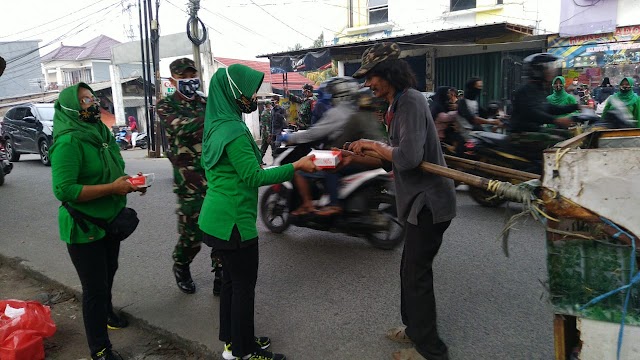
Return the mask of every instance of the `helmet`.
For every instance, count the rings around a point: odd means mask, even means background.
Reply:
[[[541,81],[545,80],[545,70],[550,69],[554,69],[558,67],[557,62],[562,59],[550,53],[537,53],[527,56],[523,61],[525,70],[525,74],[529,79],[534,80]]]
[[[318,88],[317,91],[319,101],[320,100],[331,100],[332,97],[330,93],[327,92],[326,86],[327,82],[326,81],[322,83],[321,83]]]
[[[332,101],[334,105],[342,101],[348,101],[353,102],[358,94],[359,86],[358,82],[354,78],[350,77],[335,77],[330,79],[325,82],[325,92],[331,96]]]

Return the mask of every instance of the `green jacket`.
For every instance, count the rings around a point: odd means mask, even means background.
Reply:
[[[199,226],[205,233],[223,240],[229,240],[234,226],[237,225],[242,241],[249,240],[257,237],[258,233],[256,225],[258,197],[258,190],[260,186],[288,181],[292,179],[294,172],[292,164],[264,170],[256,159],[252,147],[253,140],[245,136],[241,136],[226,145],[225,150],[215,166],[205,171],[208,182],[208,188],[199,218]]]
[[[633,119],[637,121],[637,127],[640,127],[640,96],[639,96],[633,92],[634,82],[633,78],[627,77],[622,80],[627,80],[631,86],[631,90],[624,94],[619,91],[610,97],[616,98],[623,102],[626,106]],[[603,112],[601,116],[604,118],[606,114],[611,108],[611,102],[607,99]]]
[[[75,111],[81,110],[77,95],[79,86],[90,88],[84,84],[78,84],[62,91],[55,105],[54,126],[54,143],[50,151],[53,193],[57,199],[90,216],[111,222],[126,205],[126,196],[111,195],[85,202],[76,202],[84,185],[95,185],[111,183],[119,177],[125,175],[124,169],[125,164],[114,138],[108,128],[101,122],[93,124],[80,121]],[[60,205],[58,215],[60,239],[67,243],[86,243],[98,240],[105,236],[104,230],[89,222],[85,222],[89,230],[87,233],[81,230],[65,208]]]
[[[223,240],[229,240],[234,226],[238,227],[242,241],[256,238],[258,234],[256,226],[257,212],[258,187],[290,180],[294,173],[293,165],[289,164],[279,167],[265,170],[260,167],[262,155],[244,121],[237,100],[243,95],[249,99],[259,89],[265,75],[244,65],[236,64],[224,69],[220,69],[211,77],[205,120],[202,162],[206,175],[208,187],[198,222],[200,227],[205,233]]]

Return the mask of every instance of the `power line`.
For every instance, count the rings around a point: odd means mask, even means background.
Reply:
[[[303,36],[312,41],[316,41],[313,39],[294,28],[290,26],[281,20],[270,13],[265,9],[261,6],[256,3],[252,0],[250,0],[251,2],[252,3],[270,16],[290,29]]]
[[[4,38],[19,34],[33,30],[52,23],[70,16],[75,15],[77,16],[79,14],[76,12],[70,12],[68,14],[52,20],[37,26],[30,27],[27,29],[23,30],[7,35],[0,36],[0,38]],[[96,2],[85,7],[80,11],[85,10],[106,0],[100,0]],[[40,34],[32,35],[28,36],[27,38],[42,34],[43,33],[38,33]],[[121,1],[119,0],[116,2],[118,3]]]
[[[21,59],[37,51],[58,41],[66,38],[72,36],[69,33],[74,30],[92,20],[90,17],[78,25],[69,30],[64,34],[59,36],[46,44],[39,47],[38,48],[17,56],[7,61],[7,65]],[[109,13],[114,9],[112,8],[119,3],[115,3],[95,12],[89,16],[95,15],[111,7],[113,7],[106,13]],[[80,32],[84,30],[84,29],[77,32],[72,35],[77,35]],[[97,22],[99,23],[107,19],[103,17],[103,19]],[[89,25],[89,27],[93,25]]]

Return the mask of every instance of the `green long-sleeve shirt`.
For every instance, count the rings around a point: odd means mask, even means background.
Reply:
[[[223,240],[229,240],[234,226],[236,225],[243,241],[249,240],[257,237],[258,233],[256,225],[257,213],[258,190],[260,186],[279,183],[292,179],[294,172],[293,164],[289,164],[269,169],[262,169],[256,157],[253,147],[248,136],[240,136],[227,144],[222,155],[215,165],[206,171],[208,187],[199,218],[199,226],[205,233]]]
[[[52,182],[54,195],[60,202],[67,202],[74,208],[90,216],[111,222],[126,205],[126,196],[111,195],[85,202],[76,202],[84,185],[98,185],[104,171],[100,157],[100,150],[94,145],[80,141],[69,134],[57,138],[51,152]],[[75,222],[64,207],[60,206],[58,215],[60,238],[67,243],[86,243],[98,240],[105,236],[104,230],[89,222],[85,222],[89,230],[86,234]],[[112,181],[124,175],[124,160],[120,156],[118,162],[122,170],[121,174],[114,174]],[[114,140],[109,146],[117,147]]]

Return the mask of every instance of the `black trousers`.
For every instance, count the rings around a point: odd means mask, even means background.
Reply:
[[[251,245],[234,249],[219,249],[218,251],[221,256],[224,267],[220,300],[220,324],[219,339],[225,343],[232,342],[232,351],[234,356],[241,357],[257,351],[254,330],[254,317],[255,289],[258,271],[259,255],[258,241],[254,241]],[[237,235],[238,239],[232,239],[229,241],[239,240],[239,232],[234,228],[232,238]]]
[[[419,213],[417,226],[405,222],[404,235],[404,246],[401,264],[401,312],[403,324],[407,326],[406,333],[414,343],[418,352],[426,358],[432,360],[448,360],[448,350],[446,345],[439,337],[437,329],[436,302],[434,294],[432,265],[441,245],[444,233],[451,221],[433,224],[431,212],[425,208]]]
[[[262,154],[263,158],[264,157],[268,148],[270,144],[270,141],[265,141],[264,137],[263,139],[260,150]]]
[[[113,311],[111,293],[114,277],[118,267],[118,259],[120,247],[120,242],[105,237],[99,241],[83,244],[68,244],[67,248],[82,285],[82,308],[85,331],[89,347],[92,354],[106,348],[110,349],[111,345],[107,331],[107,315]]]

